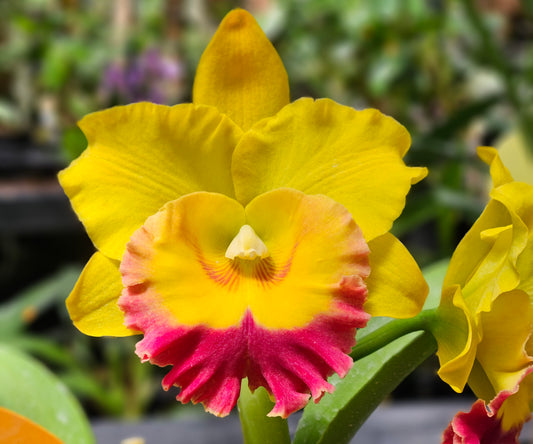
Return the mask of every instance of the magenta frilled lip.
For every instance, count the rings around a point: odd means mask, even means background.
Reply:
[[[355,343],[356,329],[365,326],[369,316],[363,309],[367,291],[364,280],[369,274],[368,249],[360,230],[343,206],[324,196],[309,196],[295,190],[283,189],[260,195],[245,208],[228,197],[210,193],[198,193],[181,198],[167,205],[133,235],[121,264],[124,290],[118,304],[125,314],[125,326],[145,334],[135,350],[141,359],[160,366],[173,366],[162,383],[165,389],[175,386],[182,388],[177,398],[182,402],[202,403],[208,411],[219,416],[226,416],[235,405],[239,396],[242,378],[247,378],[251,390],[263,386],[277,402],[269,415],[286,417],[306,405],[310,397],[316,402],[326,393],[335,389],[326,379],[334,373],[344,376],[353,364],[348,354]],[[225,215],[222,220],[213,215]]]
[[[207,328],[203,326],[173,328],[169,329],[164,326],[147,327],[144,339],[138,343],[136,351],[142,360],[161,366],[173,365],[172,369],[163,380],[163,386],[167,391],[172,385],[182,387],[177,399],[182,402],[203,403],[206,410],[218,416],[226,416],[235,405],[239,396],[242,378],[247,377],[252,390],[263,385],[277,402],[269,415],[286,417],[307,404],[310,395],[316,403],[325,392],[332,392],[335,388],[325,379],[336,371],[342,378],[352,366],[352,360],[346,355],[354,344],[354,320],[363,326],[368,317],[363,314],[357,319],[325,317],[315,320],[305,328],[283,331],[270,331],[255,324],[251,313],[247,312],[241,324],[237,327],[221,330]],[[360,291],[360,299],[364,301],[364,291]],[[142,330],[142,326],[135,324],[135,328]]]

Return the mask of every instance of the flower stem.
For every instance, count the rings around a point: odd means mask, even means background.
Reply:
[[[265,389],[261,387],[256,390],[253,394],[249,389],[247,379],[243,379],[241,386],[241,393],[238,402],[238,409],[245,444],[261,444],[265,443],[286,444],[290,443],[290,438],[287,421],[279,417],[268,417],[267,415],[274,405]]]
[[[436,309],[430,309],[420,312],[417,316],[407,319],[397,319],[389,322],[363,337],[359,340],[350,355],[355,361],[371,354],[397,339],[409,333],[417,331],[426,331],[430,332],[429,326],[435,314]]]

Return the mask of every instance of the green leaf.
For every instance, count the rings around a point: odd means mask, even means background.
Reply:
[[[91,444],[95,442],[88,420],[76,399],[67,389],[50,371],[37,361],[13,348],[4,344],[0,344],[0,405],[30,419],[44,427],[66,443]]]
[[[436,342],[429,333],[415,332],[398,339],[370,355],[355,362],[354,366],[347,376],[342,380],[335,374],[329,381],[337,388],[332,395],[326,394],[318,404],[308,404],[299,423],[293,444],[348,443],[356,432],[375,409],[403,379],[436,350]]]

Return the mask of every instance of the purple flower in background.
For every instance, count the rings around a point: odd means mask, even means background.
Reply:
[[[164,56],[156,49],[152,48],[132,58],[111,63],[104,72],[101,84],[101,94],[106,102],[127,103],[145,101],[162,104],[175,100],[179,93],[184,70],[180,62]]]

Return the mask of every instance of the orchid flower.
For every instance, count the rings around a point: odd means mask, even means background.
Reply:
[[[527,376],[533,364],[533,348],[530,337],[533,324],[533,313],[531,303],[533,292],[533,186],[522,182],[515,182],[494,148],[482,147],[478,149],[479,156],[490,165],[493,187],[487,207],[458,246],[452,258],[444,281],[441,303],[437,312],[437,319],[432,328],[438,343],[438,355],[441,366],[439,372],[440,377],[456,391],[462,391],[467,382],[477,396],[487,402],[492,399],[500,392],[512,392],[499,409],[503,430],[509,430],[524,422],[530,415],[529,403],[533,398],[532,376]]]
[[[507,391],[502,391],[487,405],[483,400],[479,399],[473,404],[472,408],[469,413],[460,412],[454,417],[444,432],[442,443],[445,444],[518,444],[520,435],[524,421],[514,424],[510,429],[504,429],[502,423],[502,414],[503,410],[502,406],[507,402],[508,398],[516,394],[519,389],[519,383],[514,388]],[[530,374],[533,368],[530,368],[523,376]]]
[[[193,102],[169,107],[145,103],[117,107],[86,116],[78,123],[88,139],[88,149],[60,174],[60,182],[97,250],[86,266],[66,303],[75,326],[89,336],[145,335],[135,350],[142,360],[161,366],[173,366],[163,381],[163,388],[181,387],[177,400],[203,404],[206,410],[218,416],[227,415],[236,404],[244,377],[252,390],[263,386],[276,403],[269,415],[285,417],[335,388],[326,379],[334,373],[344,376],[353,364],[348,354],[355,343],[355,330],[365,326],[370,315],[408,318],[420,312],[428,289],[414,260],[400,242],[388,232],[404,206],[409,188],[428,174],[425,168],[406,166],[402,159],[411,144],[406,128],[375,110],[358,111],[326,99],[315,100],[304,98],[290,103],[287,75],[278,55],[249,12],[239,9],[228,13],[202,56],[194,81]]]

